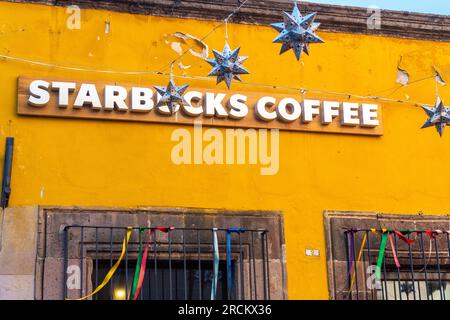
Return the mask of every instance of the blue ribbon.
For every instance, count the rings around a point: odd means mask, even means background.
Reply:
[[[228,293],[231,297],[232,287],[232,271],[231,254],[232,256],[231,247],[231,235],[233,232],[236,233],[242,233],[246,232],[246,229],[240,228],[230,228],[226,230],[227,234],[226,236],[227,242],[227,283]]]

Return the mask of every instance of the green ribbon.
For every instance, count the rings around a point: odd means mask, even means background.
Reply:
[[[134,277],[131,293],[129,299],[133,300],[139,283],[139,278],[141,269],[142,253],[142,244],[140,240],[139,247],[139,251],[137,259],[136,267]],[[142,234],[144,231],[144,229],[140,227],[139,232]]]
[[[389,235],[389,231],[385,232],[383,232],[381,236],[381,241],[378,259],[377,262],[377,266],[375,276],[376,274],[376,280],[380,281],[381,277],[381,270],[385,253],[386,246],[387,244],[387,240]]]

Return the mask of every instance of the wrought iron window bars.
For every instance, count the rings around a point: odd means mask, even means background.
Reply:
[[[268,255],[268,230],[230,229],[216,229],[218,241],[219,263],[218,272],[214,272],[213,264],[215,252],[214,243],[214,230],[210,228],[167,228],[168,233],[158,232],[159,228],[133,227],[130,239],[126,247],[124,257],[117,272],[100,292],[91,299],[129,299],[139,248],[146,244],[142,231],[155,231],[149,245],[143,287],[137,299],[180,299],[184,300],[195,299],[212,299],[210,294],[212,281],[219,275],[217,299],[231,300],[237,299],[244,300],[271,299],[270,278],[270,269]],[[123,239],[128,227],[104,226],[70,225],[63,228],[64,274],[63,298],[79,298],[91,292],[102,282],[107,270],[113,266],[120,254]]]
[[[345,240],[345,249],[347,269],[345,276],[345,288],[334,288],[334,296],[339,299],[386,300],[450,300],[450,232],[438,230],[404,230],[347,229],[342,234]],[[383,232],[387,238],[385,245],[385,253],[379,254],[383,251],[382,236]],[[377,278],[376,270],[379,266],[380,271]]]

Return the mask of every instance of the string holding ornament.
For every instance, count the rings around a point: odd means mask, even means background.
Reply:
[[[184,99],[183,95],[186,90],[189,86],[188,84],[180,86],[176,86],[173,76],[173,62],[170,68],[170,79],[168,84],[166,87],[160,86],[154,86],[154,87],[161,97],[158,101],[155,107],[160,108],[164,106],[167,106],[171,115],[178,111],[180,105],[188,105],[188,102]]]
[[[213,68],[207,76],[217,76],[217,84],[225,82],[229,90],[231,87],[232,81],[235,80],[241,81],[240,75],[245,74],[249,74],[251,73],[242,66],[243,62],[249,58],[245,56],[239,56],[240,48],[239,46],[236,50],[231,50],[228,43],[228,22],[229,16],[225,20],[225,43],[224,48],[222,52],[215,50],[213,52],[215,58],[213,59],[206,60]]]
[[[435,72],[436,92],[435,91],[436,97],[436,101],[434,107],[432,107],[425,105],[422,106],[423,109],[429,117],[422,127],[422,129],[433,126],[435,127],[441,137],[442,137],[445,127],[450,124],[450,107],[446,107],[443,101],[440,97],[439,92],[439,84],[444,85],[446,84],[442,77],[435,67],[433,66]]]

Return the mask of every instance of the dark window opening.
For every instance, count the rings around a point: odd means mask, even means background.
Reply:
[[[155,267],[154,260],[149,258],[147,263],[145,275],[142,285],[138,300],[170,300],[170,283],[172,283],[172,298],[176,300],[209,300],[211,297],[211,289],[214,276],[213,265],[212,261],[200,261],[200,269],[197,261],[178,261],[158,260]],[[130,296],[135,269],[130,267],[126,272],[125,267],[120,267],[116,272],[114,277],[95,298],[99,300],[128,300]],[[216,298],[218,300],[224,300],[228,298],[227,285],[227,272],[226,261],[221,261],[219,264]],[[99,261],[99,271],[98,275],[99,279],[103,279],[110,268],[110,261]],[[233,300],[236,296],[234,290],[230,293]],[[129,266],[135,266],[137,261],[131,261]],[[237,287],[233,275],[233,288]],[[95,283],[95,273],[92,276],[92,282]],[[233,260],[232,267],[235,270],[235,263]]]

